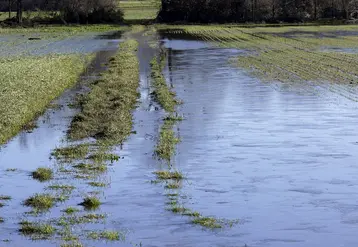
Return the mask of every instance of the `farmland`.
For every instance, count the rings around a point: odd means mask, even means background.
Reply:
[[[117,2],[124,14],[124,23],[87,25],[35,25],[28,27],[0,27],[0,198],[0,246],[59,246],[63,247],[98,246],[279,246],[355,246],[357,224],[355,219],[356,209],[354,198],[358,185],[356,181],[358,85],[358,25],[274,24],[247,24],[173,25],[154,23],[160,7],[159,1],[122,1]]]

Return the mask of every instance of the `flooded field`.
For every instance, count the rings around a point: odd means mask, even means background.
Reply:
[[[277,76],[268,83],[246,66],[240,66],[254,48],[260,47],[259,43],[237,46],[238,39],[233,36],[219,46],[217,41],[179,34],[160,34],[145,30],[126,34],[79,37],[72,37],[44,44],[40,41],[26,50],[35,55],[58,53],[95,53],[93,61],[74,88],[65,91],[36,122],[37,128],[22,132],[0,148],[0,220],[0,246],[131,246],[223,246],[227,247],[260,246],[355,246],[358,242],[355,234],[358,227],[358,208],[354,199],[358,185],[358,170],[354,163],[357,158],[358,136],[356,129],[358,107],[357,86],[346,81],[329,81],[329,74],[322,80],[302,80],[304,74],[298,71],[294,80]],[[133,114],[133,126],[131,135],[119,144],[114,140],[109,146],[104,145],[106,133],[118,133],[114,123],[101,122],[89,127],[83,123],[84,134],[78,129],[76,141],[69,137],[76,134],[74,121],[87,120],[101,111],[90,114],[86,109],[88,103],[97,98],[87,97],[79,107],[75,107],[77,93],[106,90],[99,86],[107,79],[112,87],[111,74],[117,73],[116,64],[122,69],[130,69],[139,73],[138,99]],[[54,206],[45,211],[37,211],[26,206],[26,200],[37,193],[48,194],[56,199]],[[174,138],[173,146],[175,154],[167,159],[157,151],[165,138]],[[33,178],[33,171],[40,167],[50,168],[53,172],[52,180],[40,182]],[[23,227],[37,223],[46,224],[47,229],[39,235],[24,234]],[[98,199],[100,205],[90,208],[85,206],[86,198]],[[0,46],[2,56],[18,55],[13,53]],[[104,103],[98,98],[93,105],[102,105],[105,112],[109,103]],[[158,88],[160,79],[166,81],[167,88]],[[95,155],[105,157],[97,165]],[[111,102],[118,100],[118,95],[111,96]],[[346,68],[349,78],[356,76]],[[336,78],[347,79],[341,72]],[[252,63],[257,68],[262,68],[262,64]],[[10,38],[6,35],[0,42]],[[266,49],[271,52],[265,40]],[[173,106],[164,100],[172,101]]]

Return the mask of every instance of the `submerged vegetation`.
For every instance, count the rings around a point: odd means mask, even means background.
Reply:
[[[184,178],[184,177],[182,173],[178,171],[157,171],[153,173],[156,174],[158,179],[164,180],[171,179],[180,180]]]
[[[92,232],[88,234],[88,237],[96,240],[103,239],[111,241],[118,241],[120,240],[124,241],[125,239],[125,235],[122,233],[114,231],[104,230],[106,231],[96,232]]]
[[[65,147],[57,148],[52,152],[52,156],[61,161],[71,161],[75,160],[84,159],[88,154],[90,150],[90,148],[88,144],[80,144],[76,145],[72,145]]]
[[[42,239],[47,238],[54,234],[55,234],[56,229],[51,225],[49,224],[45,224],[37,222],[22,221],[21,223],[20,221],[20,230],[19,230],[22,234],[31,236],[34,239]]]

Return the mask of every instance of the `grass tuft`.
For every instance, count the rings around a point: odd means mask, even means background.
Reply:
[[[69,192],[75,189],[75,187],[71,185],[59,184],[54,184],[52,185],[51,185],[47,187],[48,189],[57,190],[61,190]]]
[[[27,221],[24,221],[20,222],[20,227],[19,231],[23,234],[25,235],[29,235],[37,239],[47,238],[55,234],[55,230],[56,231],[54,227],[48,224],[36,223]]]
[[[87,197],[86,197],[83,202],[78,205],[80,205],[84,207],[86,208],[84,209],[90,210],[94,210],[98,208],[101,204],[100,200],[97,197],[91,196]]]
[[[111,241],[120,241],[118,240],[124,241],[125,239],[125,235],[122,233],[114,231],[104,230],[106,231],[96,232],[92,232],[88,234],[88,237],[92,239],[99,240],[99,239],[103,239]]]
[[[105,187],[108,185],[106,183],[98,182],[89,182],[88,184],[94,187]]]
[[[183,174],[181,172],[177,171],[157,171],[153,173],[156,174],[158,179],[163,180],[167,180],[171,179],[180,180],[184,178]]]
[[[24,203],[25,206],[33,207],[33,208],[41,211],[42,210],[47,210],[54,206],[56,200],[57,199],[49,194],[35,194],[35,195],[25,200]]]
[[[64,213],[69,214],[73,214],[80,211],[79,209],[73,207],[69,207],[64,210],[63,211]]]
[[[152,82],[154,87],[153,96],[154,98],[165,111],[170,112],[174,112],[175,108],[175,106],[179,104],[180,102],[175,99],[175,93],[171,91],[170,90],[162,73],[162,68],[161,64],[157,62],[157,57],[155,57],[151,62],[151,67],[152,71],[151,74]]]
[[[213,229],[218,228],[222,228],[222,226],[223,225],[219,224],[218,220],[212,217],[197,217],[191,221],[193,224],[200,225],[203,227]]]
[[[35,179],[41,181],[39,182],[44,182],[52,179],[53,177],[53,171],[49,168],[41,167],[36,170],[37,171],[32,172],[32,177]]]
[[[180,188],[181,185],[180,184],[178,181],[176,181],[168,183],[165,187],[167,189],[176,189]]]
[[[73,145],[66,147],[58,148],[53,151],[52,154],[56,159],[63,161],[69,161],[83,159],[87,156],[90,151],[89,145],[87,144],[81,144],[77,145]]]

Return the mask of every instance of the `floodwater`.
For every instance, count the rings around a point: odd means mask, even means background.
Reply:
[[[120,35],[120,32],[111,32],[110,34],[102,35],[97,33],[79,34],[75,36],[59,37],[55,34],[51,35],[52,34],[22,35],[17,34],[15,35],[4,35],[0,37],[0,57],[22,56],[24,55],[35,56],[53,54],[87,54],[107,50],[113,50],[113,46],[108,46],[108,42],[113,42],[118,43]]]
[[[104,224],[92,224],[89,229],[112,229],[126,232],[126,242],[84,241],[85,246],[181,246],[269,247],[284,246],[319,246],[332,247],[357,245],[358,211],[356,196],[358,192],[358,168],[357,164],[358,134],[356,130],[358,119],[357,86],[328,83],[303,83],[299,84],[263,83],[228,62],[244,52],[240,50],[217,48],[200,41],[162,38],[162,43],[168,50],[168,65],[164,72],[168,82],[173,86],[178,98],[184,102],[177,110],[186,118],[175,127],[181,139],[174,161],[176,167],[187,176],[180,189],[181,201],[185,207],[198,211],[203,215],[230,220],[239,220],[238,224],[218,230],[206,230],[190,224],[190,218],[174,214],[166,210],[166,191],[161,184],[150,184],[155,177],[152,172],[166,166],[154,158],[153,153],[164,114],[150,98],[150,61],[157,50],[147,45],[156,37],[136,35],[140,43],[138,54],[140,61],[140,102],[134,116],[136,131],[122,147],[115,150],[123,159],[115,162],[104,178],[111,185],[100,193],[102,204],[99,213],[109,214]],[[64,107],[59,110],[50,110],[38,120],[39,127],[31,133],[21,133],[0,150],[0,194],[11,194],[13,198],[6,207],[0,209],[0,214],[6,221],[0,227],[0,239],[10,239],[10,243],[0,242],[0,246],[59,246],[60,241],[32,242],[17,233],[19,222],[28,210],[21,205],[22,200],[37,192],[42,192],[44,185],[29,177],[29,173],[40,166],[52,166],[54,161],[49,159],[50,152],[62,143],[67,127],[75,111],[67,107],[65,103],[73,97],[75,89],[59,99]],[[59,216],[61,209],[81,203],[82,193],[76,192],[65,205],[58,205],[45,219]],[[64,178],[85,191],[89,190],[84,183]],[[5,171],[7,168],[19,168],[14,172]]]

